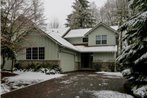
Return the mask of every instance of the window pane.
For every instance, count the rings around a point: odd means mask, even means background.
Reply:
[[[97,35],[96,38],[96,44],[101,44],[101,35]]]
[[[32,48],[32,59],[38,59],[38,48]]]
[[[31,59],[31,48],[27,48],[26,51],[26,59]]]
[[[107,35],[102,35],[102,44],[107,44]]]
[[[44,47],[40,47],[39,50],[39,59],[45,59],[45,48]]]
[[[96,38],[96,40],[101,40],[101,36],[99,35],[97,35]]]
[[[88,38],[83,38],[83,42],[88,42]]]
[[[102,40],[107,40],[107,36],[106,35],[102,35]]]
[[[102,44],[107,44],[107,40],[102,40]]]
[[[97,40],[96,43],[97,44],[101,44],[101,40]]]

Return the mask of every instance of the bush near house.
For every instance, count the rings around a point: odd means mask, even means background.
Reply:
[[[14,70],[17,71],[29,71],[36,72],[40,72],[48,74],[52,74],[61,73],[61,67],[60,69],[59,65],[55,65],[46,63],[45,64],[33,63],[27,65],[27,67],[23,68],[25,67],[22,67],[20,63],[16,63],[14,66]]]

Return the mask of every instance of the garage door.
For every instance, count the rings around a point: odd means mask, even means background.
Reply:
[[[61,53],[61,67],[63,72],[74,71],[75,67],[74,69],[74,55],[66,53]]]

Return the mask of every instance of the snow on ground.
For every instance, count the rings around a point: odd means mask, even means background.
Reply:
[[[75,77],[71,77],[69,80],[61,81],[60,83],[66,84],[70,84],[74,82],[74,81],[78,79],[77,76],[73,76]]]
[[[0,93],[2,94],[10,91],[14,89],[18,89],[24,87],[28,85],[34,84],[48,80],[61,77],[65,75],[61,74],[47,75],[46,74],[38,72],[15,72],[19,75],[10,77],[6,77],[3,79],[5,82],[6,83],[2,83],[1,86],[1,91]]]
[[[118,72],[95,72],[98,74],[102,74],[106,76],[106,77],[113,78],[123,77],[122,73]]]
[[[90,94],[91,92],[94,97],[92,98],[135,98],[133,96],[126,94],[115,91],[105,90],[101,90],[103,91],[90,91]]]

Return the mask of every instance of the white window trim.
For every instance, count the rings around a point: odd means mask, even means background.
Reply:
[[[24,49],[27,50],[29,48],[31,49],[31,59],[27,59],[27,52],[26,50],[26,54],[25,57],[26,55],[26,60],[45,60],[45,47],[28,47],[28,48]],[[39,48],[44,48],[44,59],[39,59]],[[38,50],[37,58],[38,57],[37,59],[33,59],[33,50],[32,52],[33,48],[37,48]]]
[[[96,42],[95,40],[96,44],[97,45],[107,45],[107,35],[96,35]],[[106,44],[104,44],[102,43],[103,39],[102,36],[106,36]],[[97,40],[97,36],[100,36],[100,40]],[[100,44],[97,44],[97,41],[100,41]]]

